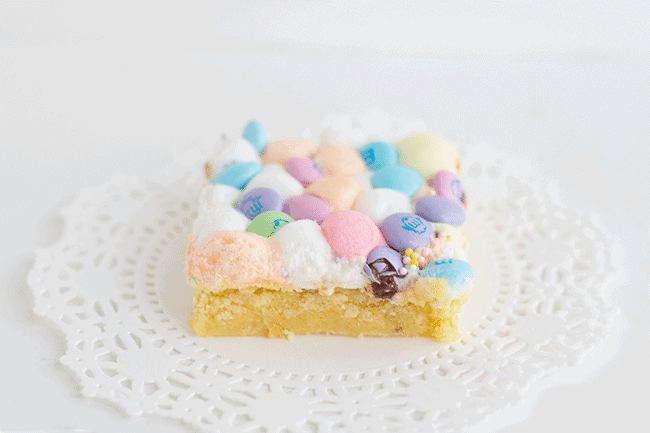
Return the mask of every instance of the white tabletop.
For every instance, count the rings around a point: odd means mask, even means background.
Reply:
[[[307,127],[316,132],[326,112],[362,113],[375,108],[405,119],[417,119],[461,147],[485,141],[507,155],[529,158],[535,170],[554,182],[559,197],[566,206],[598,214],[621,254],[626,279],[609,293],[612,304],[621,310],[607,343],[576,367],[561,369],[532,387],[521,406],[508,408],[470,431],[484,432],[575,431],[635,431],[646,422],[647,400],[640,397],[650,385],[647,360],[650,350],[649,298],[650,241],[650,87],[646,79],[650,64],[650,7],[622,2],[561,6],[564,1],[536,5],[507,2],[474,7],[464,4],[451,7],[430,3],[398,8],[394,4],[346,6],[335,2],[275,4],[263,2],[228,7],[184,6],[151,9],[107,3],[103,9],[68,3],[2,3],[0,9],[2,55],[0,85],[0,176],[4,203],[2,215],[0,327],[4,344],[0,388],[0,431],[185,432],[193,430],[179,422],[157,417],[128,418],[116,405],[80,396],[78,380],[57,361],[65,352],[65,338],[46,320],[34,315],[26,278],[36,247],[51,244],[63,232],[58,210],[83,187],[106,182],[115,171],[146,175],[179,148],[216,139],[222,131],[236,135],[248,118],[262,119],[273,136],[299,135]]]

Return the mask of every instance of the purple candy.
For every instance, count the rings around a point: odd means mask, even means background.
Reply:
[[[257,216],[262,213],[270,211],[282,211],[282,198],[276,191],[270,188],[256,188],[251,190],[242,197],[236,205],[236,209],[241,212],[252,221]]]
[[[287,160],[285,167],[287,172],[290,174],[304,186],[307,186],[324,175],[317,169],[312,161],[306,158],[296,157],[292,157]]]
[[[453,200],[464,208],[466,207],[465,198],[465,194],[461,184],[457,177],[451,172],[446,170],[442,170],[437,173],[430,182],[431,185],[435,190],[439,196],[443,196]]]
[[[455,201],[443,196],[426,196],[418,199],[415,203],[415,207],[416,213],[431,222],[438,223],[444,223],[456,226],[461,225],[465,220],[465,213],[462,207]]]
[[[390,247],[379,246],[371,251],[367,258],[367,263],[364,267],[365,272],[372,278],[373,274],[370,268],[371,265],[380,275],[387,267],[384,263],[379,262],[374,264],[372,263],[379,259],[385,259],[393,265],[395,272],[399,272],[399,269],[403,267],[401,254]]]
[[[327,203],[317,197],[309,195],[300,195],[289,199],[285,202],[282,211],[290,216],[295,220],[309,219],[320,223],[330,214],[330,209]]]
[[[429,245],[431,236],[435,236],[435,232],[430,223],[417,215],[410,213],[396,213],[385,218],[381,224],[380,229],[389,246],[398,251],[404,251],[409,248],[414,249],[421,246],[423,247]]]

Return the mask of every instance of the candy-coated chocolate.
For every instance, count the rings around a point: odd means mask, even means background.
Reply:
[[[465,213],[462,207],[455,201],[443,196],[426,196],[418,199],[415,203],[415,209],[416,213],[431,222],[438,223],[444,223],[456,226],[461,225],[465,220]]]
[[[409,198],[400,192],[391,189],[383,188],[378,188],[363,192],[357,199],[355,203],[354,209],[367,215],[377,224],[381,224],[384,219],[390,215],[402,212],[412,213],[412,206]]]
[[[453,145],[443,138],[432,134],[418,133],[409,136],[395,143],[395,148],[397,149],[400,164],[414,169],[424,178],[429,178],[435,175],[439,170],[448,170],[459,176],[460,168],[460,157]]]
[[[311,184],[305,190],[305,194],[312,195],[320,198],[327,203],[332,211],[347,210],[352,208],[356,200],[363,190],[361,184],[352,177],[340,175],[341,176],[325,176],[317,180]]]
[[[292,157],[287,160],[285,167],[287,172],[293,176],[297,180],[305,187],[324,175],[319,171],[314,162],[307,158],[297,157]]]
[[[291,216],[295,221],[306,219],[312,220],[318,223],[322,222],[325,217],[330,213],[330,208],[323,200],[317,197],[309,195],[301,195],[288,199],[283,206],[282,211]]]
[[[262,153],[265,149],[268,144],[269,140],[268,132],[262,123],[256,119],[252,119],[247,123],[243,129],[242,133],[242,137],[252,144],[258,153]]]
[[[395,166],[385,167],[375,173],[371,180],[373,188],[389,188],[400,192],[409,197],[413,196],[418,190],[423,182],[422,176],[416,171],[408,167],[397,165]]]
[[[270,237],[281,227],[295,220],[285,213],[278,211],[269,211],[260,214],[255,217],[248,226],[246,230],[247,232],[251,232],[263,237]]]
[[[350,210],[345,210],[331,213],[323,220],[321,226],[324,235],[327,241],[332,248],[336,256],[343,258],[350,258],[356,256],[361,256],[366,257],[376,247],[386,245],[383,237],[379,229],[371,219],[362,213]]]
[[[289,158],[294,157],[310,158],[316,151],[318,147],[316,144],[309,140],[301,139],[283,139],[279,140],[274,140],[269,142],[261,157],[262,164],[267,164],[274,163],[284,166]]]
[[[465,194],[460,181],[451,171],[445,170],[440,170],[429,182],[439,196],[443,196],[453,200],[466,209]]]
[[[372,250],[368,256],[366,261],[367,263],[364,268],[364,270],[372,279],[373,275],[371,267],[378,273],[381,273],[385,271],[389,271],[386,264],[377,260],[384,259],[391,263],[394,269],[393,271],[398,272],[402,267],[401,254],[390,247],[385,246],[381,246]]]
[[[299,195],[303,193],[304,187],[280,165],[276,164],[269,164],[264,166],[262,171],[250,181],[244,191],[246,193],[255,188],[263,187],[272,188],[281,196],[283,200]]]
[[[429,222],[415,214],[409,213],[396,213],[385,218],[380,227],[382,233],[389,246],[398,251],[404,251],[408,248],[414,249],[418,247],[423,247],[428,245],[430,241],[430,236],[434,236],[435,232]]]
[[[447,287],[450,292],[457,291],[464,288],[474,280],[474,271],[472,266],[467,262],[463,260],[450,258],[442,260],[429,264],[421,270],[419,276],[422,278],[447,278]]]
[[[381,141],[375,141],[365,145],[359,152],[365,163],[370,170],[377,171],[383,168],[398,165],[398,155],[397,151],[393,145],[389,143]]]
[[[366,169],[365,164],[363,160],[355,149],[345,146],[328,146],[321,149],[314,158],[314,161],[325,174],[333,176],[340,175],[353,176],[360,173]]]
[[[210,180],[210,184],[222,184],[231,186],[235,188],[242,189],[247,185],[250,180],[262,171],[262,167],[259,163],[253,162],[236,162],[223,168],[223,170]]]
[[[270,211],[281,211],[283,206],[281,196],[274,190],[270,188],[255,188],[244,195],[239,201],[236,206],[236,209],[243,213],[248,218],[252,220],[257,216],[262,213]]]

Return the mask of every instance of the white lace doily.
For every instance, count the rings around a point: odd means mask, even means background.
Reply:
[[[101,398],[120,404],[130,415],[157,414],[184,421],[204,431],[237,432],[401,432],[460,431],[521,398],[530,383],[557,368],[576,363],[608,334],[614,312],[604,300],[604,289],[619,272],[611,263],[610,242],[594,219],[556,206],[538,179],[530,175],[525,164],[497,158],[485,145],[464,152],[464,184],[471,204],[464,229],[470,240],[469,259],[476,271],[476,286],[461,315],[462,340],[448,345],[425,339],[298,336],[292,342],[262,338],[198,338],[188,326],[193,290],[185,283],[182,260],[195,211],[205,154],[188,151],[155,180],[118,175],[100,187],[83,189],[75,202],[63,211],[67,227],[58,243],[38,251],[28,281],[34,294],[36,314],[49,317],[66,334],[67,350],[61,361],[80,379],[84,396]]]

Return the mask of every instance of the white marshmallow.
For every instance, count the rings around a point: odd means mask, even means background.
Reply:
[[[211,209],[207,212],[201,213],[194,222],[193,230],[192,234],[198,237],[197,242],[200,242],[208,236],[213,233],[220,230],[230,230],[245,231],[251,221],[242,213],[229,206],[220,206]]]
[[[250,181],[244,190],[244,194],[251,190],[259,187],[272,188],[281,196],[283,201],[295,196],[303,194],[304,188],[301,183],[292,176],[279,164],[268,164],[264,166],[263,170]]]
[[[241,192],[240,190],[229,185],[217,184],[213,185],[209,184],[201,190],[199,198],[199,214],[207,213],[216,208],[231,206],[240,198]]]
[[[260,157],[257,151],[250,142],[247,141],[242,138],[231,139],[227,137],[223,137],[220,143],[217,144],[215,152],[209,161],[212,166],[214,175],[215,174],[219,173],[225,165],[234,161],[243,162],[254,162],[261,163]]]
[[[368,216],[378,225],[387,217],[395,213],[405,212],[412,213],[413,208],[408,197],[400,192],[391,189],[383,188],[368,190],[361,194],[355,203],[354,209]]]
[[[362,185],[363,189],[364,192],[369,191],[373,189],[372,185],[371,180],[375,173],[375,172],[368,170],[366,170],[352,177],[356,180]]]

